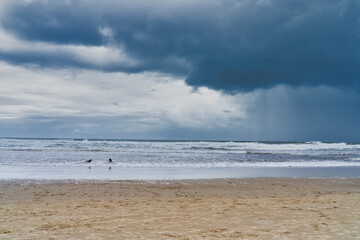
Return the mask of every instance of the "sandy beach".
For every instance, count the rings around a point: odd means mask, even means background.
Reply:
[[[0,239],[280,239],[360,239],[360,179],[297,179],[275,178],[254,178],[249,179],[184,180],[180,181],[44,181],[1,181],[0,186]]]

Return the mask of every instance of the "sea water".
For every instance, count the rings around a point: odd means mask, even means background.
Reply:
[[[291,142],[248,142],[226,141],[166,141],[144,140],[70,139],[38,139],[0,138],[0,179],[161,179],[251,177],[360,177],[360,143]],[[84,163],[91,158],[91,163]],[[113,161],[109,162],[110,157]]]

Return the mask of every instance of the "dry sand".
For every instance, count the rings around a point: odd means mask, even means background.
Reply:
[[[360,179],[231,179],[209,180],[167,181],[144,182],[140,181],[80,182],[27,182],[21,181],[0,183],[0,239],[360,239]]]

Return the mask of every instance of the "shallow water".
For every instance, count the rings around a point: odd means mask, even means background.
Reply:
[[[306,178],[356,178],[360,177],[360,167],[307,167],[309,168],[297,167],[293,168],[287,167],[250,167],[228,168],[133,168],[111,167],[55,167],[33,166],[0,166],[0,180],[32,179],[51,180],[141,180],[164,180],[187,179],[204,179],[227,178],[243,178],[266,177]]]

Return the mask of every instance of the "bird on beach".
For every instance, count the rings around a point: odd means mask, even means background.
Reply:
[[[110,162],[108,163],[112,163],[112,159],[110,157],[108,161]]]
[[[84,162],[85,163],[91,163],[92,159],[90,159]]]

